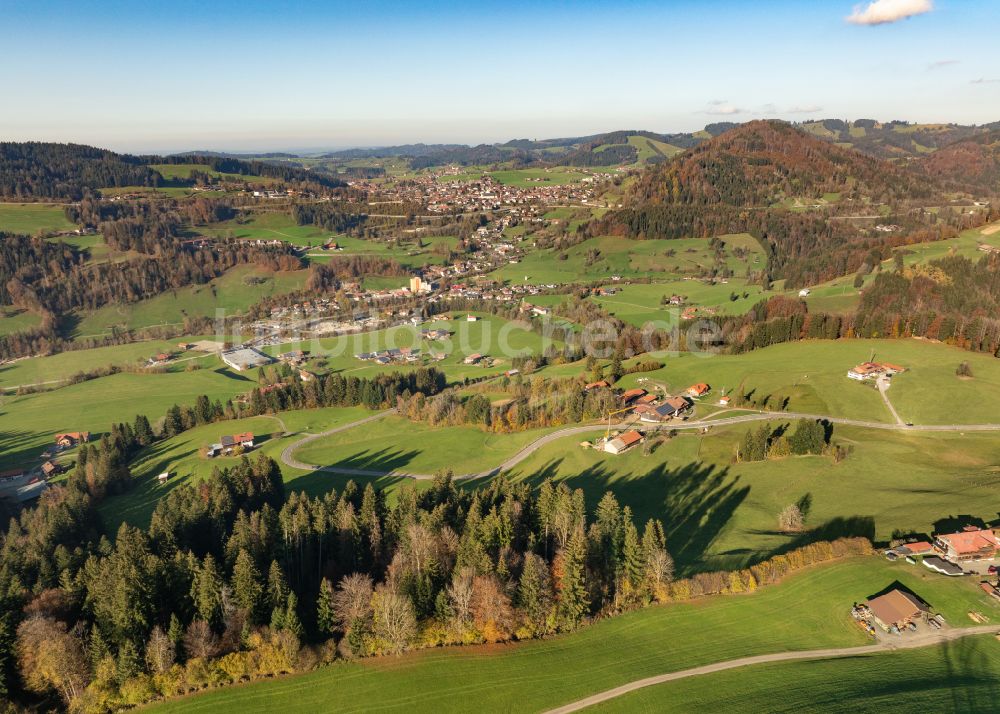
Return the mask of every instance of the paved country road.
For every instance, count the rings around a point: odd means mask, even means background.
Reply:
[[[822,419],[834,424],[875,429],[922,432],[973,432],[1000,431],[1000,424],[953,425],[910,425],[899,423],[876,422],[794,412],[754,412],[736,416],[713,419],[709,418],[650,426],[645,431],[662,431],[702,429],[758,421],[792,419]],[[383,471],[344,468],[307,464],[296,459],[293,453],[300,447],[315,440],[354,428],[395,413],[395,408],[352,423],[344,425],[316,434],[310,434],[286,447],[281,454],[281,460],[285,465],[302,470],[332,473],[344,475],[377,477],[392,476],[422,480],[434,478],[432,474],[411,473],[399,470]],[[456,480],[465,480],[490,477],[510,469],[547,444],[565,437],[603,431],[608,428],[607,424],[591,424],[563,428],[540,437],[525,446],[512,456],[496,466],[484,471],[453,475]],[[612,430],[638,426],[635,422],[624,422],[612,425]]]
[[[996,624],[967,628],[925,632],[911,636],[906,635],[877,644],[855,647],[773,653],[724,661],[650,677],[631,682],[550,710],[545,714],[566,714],[605,702],[643,688],[690,677],[713,673],[757,664],[801,660],[817,660],[850,657],[937,645],[970,636],[996,633],[1000,628]]]

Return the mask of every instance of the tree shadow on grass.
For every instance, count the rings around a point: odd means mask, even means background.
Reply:
[[[245,382],[247,383],[256,384],[256,382],[248,377],[231,370],[226,367],[220,367],[213,370],[212,371],[219,375],[235,381]]]
[[[890,584],[875,593],[868,595],[865,599],[870,601],[875,598],[880,597],[894,590],[899,590],[909,594],[932,609],[934,605],[925,601],[923,597],[896,579]]]
[[[559,479],[573,489],[580,488],[584,491],[588,512],[593,513],[604,492],[613,491],[620,504],[629,506],[640,529],[650,518],[661,520],[665,528],[668,549],[674,559],[679,573],[686,574],[698,569],[706,554],[725,530],[737,509],[749,496],[750,486],[741,485],[739,476],[732,476],[726,467],[696,462],[672,469],[661,464],[644,473],[635,474],[615,472],[602,465],[595,465],[579,473]],[[547,478],[557,476],[561,461],[555,460],[522,479],[536,486]]]
[[[961,531],[964,527],[969,526],[980,528],[985,528],[986,524],[984,520],[975,516],[964,514],[953,516],[949,515],[934,522],[934,533],[956,533]]]
[[[421,452],[414,450],[405,451],[387,448],[376,450],[364,450],[336,461],[324,464],[324,468],[333,468],[366,472],[359,475],[374,476],[380,476],[395,471],[403,471]]]

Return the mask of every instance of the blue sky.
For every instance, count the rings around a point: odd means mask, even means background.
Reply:
[[[0,0],[0,45],[4,46],[5,68],[0,74],[0,139],[78,141],[129,151],[307,149],[417,142],[481,142],[579,135],[624,128],[687,132],[713,121],[757,118],[866,118],[981,123],[1000,119],[1000,3],[995,0],[873,0],[856,3],[852,0],[661,0],[657,2],[384,2],[174,1],[170,3],[21,0]],[[862,23],[884,19],[884,12],[912,17],[873,25],[846,21],[854,12]]]

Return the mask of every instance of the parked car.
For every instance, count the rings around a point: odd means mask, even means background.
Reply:
[[[990,565],[988,568],[987,572],[990,574],[997,574],[1000,570],[1000,566],[996,565]]]

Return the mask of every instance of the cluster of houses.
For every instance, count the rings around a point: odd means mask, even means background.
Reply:
[[[0,472],[0,500],[4,500],[17,504],[28,502],[40,496],[48,486],[48,479],[64,472],[64,466],[52,459],[52,453],[46,451],[41,455],[44,460],[40,465],[29,469],[16,469]],[[90,441],[90,432],[68,432],[55,434],[55,445],[53,451],[58,453]]]
[[[402,347],[404,348],[394,348],[367,353],[359,353],[354,356],[359,360],[371,362],[380,365],[411,363],[420,361],[422,353],[419,348]]]
[[[904,543],[884,552],[892,560],[903,558],[914,564],[918,557],[926,567],[945,575],[958,576],[972,573],[981,576],[988,576],[980,584],[982,590],[1000,601],[1000,586],[995,582],[998,568],[996,562],[1000,554],[1000,538],[992,528],[969,525],[956,532],[936,534],[931,540]],[[896,634],[918,630],[922,623],[939,630],[945,623],[940,615],[931,615],[931,608],[915,594],[901,587],[894,587],[854,608],[851,614],[868,628],[871,634],[876,634],[876,627],[886,633]]]
[[[501,183],[487,173],[470,180],[462,180],[467,169],[454,165],[439,171],[425,173],[407,181],[386,186],[362,179],[349,181],[350,187],[379,194],[382,199],[427,205],[428,212],[445,214],[457,211],[485,211],[503,208],[530,208],[535,204],[575,202],[585,203],[596,195],[594,184],[612,179],[612,174],[605,172],[593,173],[580,182],[564,184],[545,180],[532,181],[532,186],[517,186]]]
[[[849,370],[847,374],[848,378],[858,381],[864,381],[870,379],[876,379],[883,376],[890,378],[898,373],[904,372],[905,368],[901,366],[889,363],[882,363],[869,361],[860,364]]]
[[[690,386],[680,394],[659,396],[642,388],[628,389],[617,396],[621,408],[612,413],[618,414],[638,416],[638,421],[647,424],[662,424],[674,419],[684,419],[688,417],[694,405],[694,399],[702,397],[710,392],[710,386],[705,383],[699,383]],[[644,441],[644,435],[636,429],[632,429],[605,439],[601,448],[607,453],[619,455]],[[610,389],[610,384],[605,380],[585,384],[584,390],[588,392],[597,389]]]

